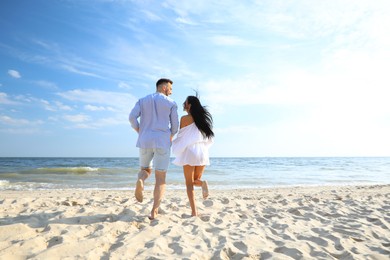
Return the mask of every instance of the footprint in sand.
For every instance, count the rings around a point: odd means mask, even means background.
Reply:
[[[58,236],[54,237],[47,241],[47,248],[49,248],[55,246],[55,245],[63,243],[63,238],[61,236]]]
[[[228,204],[230,202],[228,198],[223,198],[221,201],[222,204]]]
[[[192,216],[188,214],[183,213],[181,216],[181,218],[186,219],[193,217]]]
[[[301,259],[303,254],[302,253],[302,252],[294,248],[289,248],[285,246],[282,246],[275,249],[274,248],[274,252],[275,252],[279,253],[284,254],[294,259]]]
[[[203,205],[206,207],[212,207],[214,205],[213,201],[209,200],[205,200],[204,202],[203,200]]]
[[[215,220],[214,224],[219,225],[223,223],[223,220],[219,218]]]
[[[200,218],[202,221],[206,222],[210,221],[210,215],[201,215]]]

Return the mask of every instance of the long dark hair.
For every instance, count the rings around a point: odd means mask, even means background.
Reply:
[[[189,111],[194,120],[195,124],[200,131],[204,137],[210,138],[214,136],[214,132],[212,130],[213,120],[211,115],[207,109],[205,108],[207,107],[202,106],[197,96],[188,96],[186,100],[188,104],[190,104],[191,105]]]

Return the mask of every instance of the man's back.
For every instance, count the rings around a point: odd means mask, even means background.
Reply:
[[[156,92],[138,100],[129,117],[130,122],[133,128],[139,128],[139,135],[137,143],[137,147],[142,148],[169,148],[171,143],[170,137],[176,133],[178,129],[178,125],[177,104],[170,98],[163,94]],[[137,117],[140,117],[140,122],[138,123]]]

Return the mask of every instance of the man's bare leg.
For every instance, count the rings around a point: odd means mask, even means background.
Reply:
[[[152,220],[153,219],[158,215],[158,211],[160,204],[165,192],[166,184],[166,172],[156,170],[155,172],[155,176],[156,180],[154,191],[154,200],[153,207],[151,213],[150,219]]]
[[[144,181],[149,177],[151,170],[152,169],[141,169],[139,173],[138,174],[138,179],[136,184],[135,195],[136,198],[138,202],[142,202],[143,200],[143,199]]]

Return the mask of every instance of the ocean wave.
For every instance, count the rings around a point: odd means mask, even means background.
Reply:
[[[0,180],[0,186],[7,186],[11,183],[9,181],[5,180]]]
[[[57,184],[45,183],[23,182],[19,182],[13,183],[6,181],[4,181],[9,183],[4,185],[1,184],[2,180],[0,180],[0,191],[11,190],[15,191],[28,190],[46,190],[61,189],[63,186]],[[68,187],[71,188],[71,186]]]
[[[40,172],[47,173],[70,173],[83,174],[91,172],[97,172],[101,169],[100,168],[84,166],[80,167],[66,167],[42,168],[38,168],[34,171]]]

